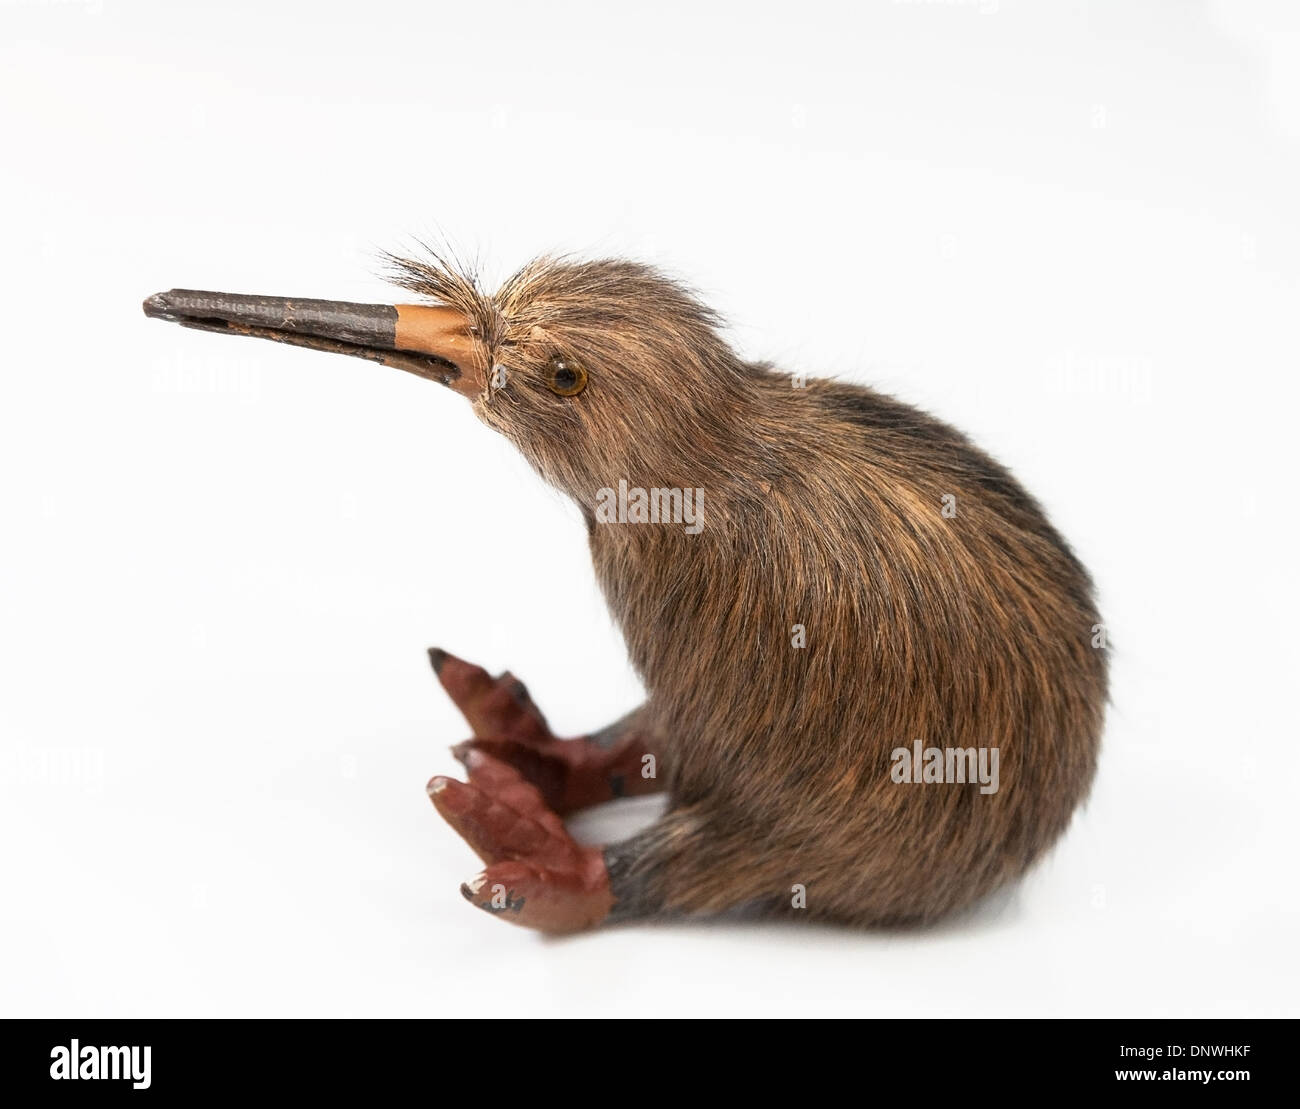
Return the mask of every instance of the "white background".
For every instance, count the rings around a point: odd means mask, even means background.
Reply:
[[[0,1011],[7,1015],[426,1014],[1294,1015],[1297,1011],[1295,465],[1300,166],[1300,23],[1285,3],[977,0],[973,3],[495,4],[54,2],[0,1],[3,386],[0,411]],[[456,889],[478,864],[427,803],[425,780],[456,769],[446,747],[469,733],[426,669],[429,643],[524,677],[562,735],[603,725],[639,701],[639,688],[595,588],[578,517],[451,393],[399,372],[310,352],[184,331],[143,318],[140,299],[170,286],[385,301],[377,254],[442,235],[498,277],[547,248],[638,256],[689,280],[726,314],[743,353],[878,386],[945,416],[1015,469],[1096,574],[1112,640],[1114,699],[1096,790],[1059,848],[1018,887],[962,919],[913,935],[774,926],[640,926],[551,941],[472,911]]]

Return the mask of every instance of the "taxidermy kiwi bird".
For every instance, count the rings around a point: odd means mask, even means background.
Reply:
[[[556,739],[523,685],[433,648],[432,666],[474,733],[454,749],[469,781],[437,776],[427,786],[435,807],[487,865],[461,892],[473,904],[514,923],[557,933],[608,922],[742,911],[869,925],[927,921],[965,905],[1021,874],[1064,830],[1093,778],[1106,694],[1105,653],[1092,645],[1098,620],[1088,573],[1010,473],[943,422],[862,386],[794,376],[739,358],[719,335],[719,319],[691,293],[651,268],[629,262],[543,259],[527,265],[490,296],[473,275],[438,258],[396,261],[397,282],[428,302],[382,306],[175,290],[148,298],[145,314],[199,329],[252,336],[365,358],[443,383],[471,400],[476,416],[510,440],[542,477],[581,507],[596,575],[649,696],[620,721],[579,739]],[[664,815],[647,830],[605,848],[576,843],[561,818],[595,802],[662,790],[670,795]],[[982,772],[994,756],[994,789]]]

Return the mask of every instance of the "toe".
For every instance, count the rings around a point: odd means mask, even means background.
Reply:
[[[564,741],[553,741],[544,748],[501,738],[467,740],[453,748],[453,753],[466,769],[472,782],[486,781],[494,784],[511,772],[534,786],[540,793],[547,807],[557,812],[566,811],[565,794],[569,768],[567,763],[547,749]],[[501,771],[502,763],[510,770],[505,772]]]
[[[439,648],[429,648],[429,656],[437,678],[468,722],[476,737],[489,736],[505,737],[522,742],[544,742],[552,738],[543,717],[523,684],[508,672],[494,679],[483,668],[461,659]]]
[[[524,860],[494,864],[462,887],[462,894],[475,906],[512,923],[550,933],[568,933],[593,927],[607,917],[613,902],[603,861],[594,858],[567,869],[546,868]]]
[[[567,834],[559,817],[548,809],[537,790],[516,777],[489,792],[478,785],[440,776],[429,782],[429,796],[440,814],[486,863],[529,857],[548,864],[570,865],[578,847]]]

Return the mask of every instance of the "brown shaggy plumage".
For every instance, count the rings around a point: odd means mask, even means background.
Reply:
[[[505,381],[475,402],[476,415],[514,442],[543,478],[573,498],[587,518],[595,573],[649,696],[635,720],[654,735],[670,795],[669,810],[653,828],[606,853],[621,915],[718,912],[744,905],[788,910],[795,883],[807,888],[807,917],[871,924],[930,919],[962,906],[1022,873],[1062,833],[1093,778],[1106,696],[1106,654],[1091,645],[1098,618],[1088,575],[1034,501],[1005,469],[944,423],[868,388],[810,378],[804,388],[771,365],[742,362],[718,334],[718,319],[687,290],[648,267],[625,261],[538,260],[489,295],[458,267],[433,260],[395,260],[401,285],[468,313]],[[891,780],[891,751],[919,739],[927,746],[1000,749],[1000,790],[982,795],[978,785],[899,784]],[[703,489],[702,527],[597,523],[596,495],[623,479],[630,487]],[[590,382],[578,396],[558,396],[544,385],[547,361],[557,354],[582,362]],[[806,628],[806,648],[791,646],[794,625]],[[955,498],[955,516],[942,514],[946,495]]]

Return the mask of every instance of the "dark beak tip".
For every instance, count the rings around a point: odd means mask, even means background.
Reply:
[[[165,293],[157,293],[145,299],[142,304],[143,311],[146,316],[152,318],[168,318],[172,316],[171,306]]]
[[[299,347],[352,355],[409,372],[465,392],[452,384],[462,376],[460,361],[466,358],[469,341],[461,338],[463,318],[456,310],[442,307],[403,306],[212,292],[175,288],[146,297],[142,303],[143,315],[203,331],[268,339]],[[445,312],[455,317],[449,324]]]

